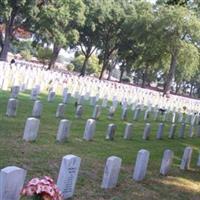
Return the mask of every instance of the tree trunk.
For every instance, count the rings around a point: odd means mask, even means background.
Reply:
[[[180,90],[180,84],[178,84],[176,85],[176,89],[175,93],[178,94]]]
[[[50,60],[49,65],[47,69],[49,70],[53,68],[55,64],[57,58],[61,49],[60,47],[59,47],[55,44],[54,44],[52,56]]]
[[[12,10],[9,20],[6,24],[5,33],[5,37],[4,42],[2,38],[1,39],[1,43],[2,47],[0,55],[0,60],[3,61],[7,61],[7,57],[10,45],[11,37],[12,37],[13,27],[14,21],[18,11],[18,9],[16,8]]]
[[[111,79],[112,71],[114,69],[109,69],[109,71],[108,75],[107,80],[110,80]]]
[[[0,60],[3,61],[7,61],[7,55],[9,50],[10,44],[10,36],[8,28],[6,26],[5,37],[1,51],[0,56]]]
[[[85,56],[84,62],[82,68],[81,69],[80,76],[85,76],[86,68],[89,58],[88,54],[87,56]]]
[[[148,66],[146,66],[144,70],[144,72],[142,78],[142,83],[141,87],[144,88],[145,86],[147,76],[148,70]]]
[[[107,70],[107,64],[108,66],[109,57],[108,59],[106,55],[104,55],[103,65],[102,68],[99,79],[100,81],[103,77],[103,75],[106,68]]]
[[[193,91],[193,83],[191,83],[190,91],[189,96],[192,97]]]
[[[123,76],[125,70],[123,69],[121,69],[120,77],[119,81],[121,84]]]
[[[175,49],[171,56],[171,60],[169,72],[166,80],[164,89],[163,94],[164,97],[166,95],[167,97],[170,93],[171,87],[175,72],[177,63],[178,50],[176,49]]]

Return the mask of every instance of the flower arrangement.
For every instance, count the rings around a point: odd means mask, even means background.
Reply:
[[[50,177],[46,176],[43,176],[45,177],[41,179],[37,178],[33,178],[30,182],[29,180],[28,184],[22,189],[21,194],[22,196],[26,196],[31,197],[32,200],[63,200],[63,197],[61,193],[58,188],[54,182]]]

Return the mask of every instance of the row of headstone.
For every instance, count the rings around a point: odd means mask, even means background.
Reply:
[[[27,119],[25,126],[23,139],[26,141],[31,141],[36,140],[38,133],[40,121],[39,119],[31,117]],[[69,137],[70,128],[71,122],[68,120],[64,119],[60,121],[60,122],[57,134],[57,139],[59,142],[63,141]],[[93,119],[88,119],[86,123],[83,138],[84,139],[88,141],[92,140],[96,129],[96,121]],[[114,140],[114,138],[116,130],[116,125],[114,124],[109,124],[107,130],[106,135],[106,139],[109,140]],[[133,126],[131,123],[127,123],[125,128],[124,135],[124,139],[132,139],[133,133]],[[149,140],[151,131],[151,125],[150,123],[146,123],[143,134],[143,139],[145,140]],[[163,138],[163,132],[164,124],[160,122],[156,135],[156,139],[160,139],[159,140]],[[174,138],[175,134],[176,127],[173,123],[169,131],[169,138],[172,139]],[[184,138],[185,124],[183,124],[180,129],[179,132],[179,138]],[[199,126],[198,131],[200,131],[200,127]],[[192,136],[190,132],[190,137],[193,137]],[[200,136],[199,132],[197,136]],[[190,131],[191,132],[191,128]]]
[[[81,162],[81,158],[77,156],[73,155],[65,155],[62,159],[57,181],[57,185],[65,199],[72,197],[74,194],[79,171]],[[0,200],[20,200],[20,192],[23,186],[25,180],[26,174],[26,170],[13,166],[9,166],[1,170],[0,175]],[[122,159],[116,156],[110,156],[107,160],[105,164],[103,176],[101,186],[101,188],[106,189],[110,189],[116,187],[118,180],[119,175],[122,162]],[[145,178],[147,171],[148,164],[150,155],[150,152],[142,148],[137,154],[136,160],[132,177],[133,180],[137,181],[141,181]],[[163,154],[160,170],[160,174],[166,176],[168,175],[172,164],[174,154],[170,149],[166,149]],[[189,170],[192,154],[192,147],[186,147],[183,154],[181,161],[180,168],[182,170]],[[196,165],[200,167],[200,154]]]
[[[16,116],[17,102],[17,100],[15,99],[18,95],[20,90],[19,86],[13,86],[11,90],[11,98],[8,102],[7,111],[6,115],[9,116]],[[67,88],[65,88],[63,92],[63,103],[60,103],[57,108],[56,117],[64,118],[64,104],[66,104],[69,100],[71,98],[71,94],[67,92]],[[106,106],[104,106],[96,105],[97,99],[97,97],[91,97],[91,103],[94,107],[94,108],[92,116],[93,119],[98,119],[101,113],[101,108]],[[77,118],[81,118],[83,110],[83,107],[81,107],[82,102],[84,98],[84,96],[80,96],[79,100],[78,101],[78,106],[76,112],[76,116]],[[110,119],[112,119],[116,110],[119,101],[113,100],[113,105],[110,107],[108,117]],[[198,118],[195,116],[190,115],[186,115],[186,118],[185,123],[189,123],[189,121],[192,126],[196,124],[197,124]],[[136,106],[135,108],[134,106],[133,120],[137,121],[139,118],[141,111],[141,107]],[[39,92],[39,89],[40,88],[36,87],[32,89],[31,94],[31,99],[36,101],[37,100],[37,96]],[[121,120],[126,121],[127,119],[127,115],[128,111],[127,106],[124,106],[122,110],[121,119]],[[48,101],[51,102],[55,99],[55,92],[51,90],[50,89],[48,96]],[[146,121],[149,117],[150,113],[152,113],[151,108],[148,108],[144,113],[144,120]],[[156,107],[153,112],[153,119],[156,121],[160,112]],[[176,123],[177,113],[173,112],[171,118],[172,123]],[[179,112],[179,122],[183,122],[183,114]],[[166,118],[166,114],[171,114],[167,112],[164,112],[163,116],[163,120],[164,122]],[[40,115],[35,115],[33,112],[32,116],[35,117],[40,117]],[[41,115],[41,111],[37,110],[39,111]],[[37,108],[41,107],[41,105]]]

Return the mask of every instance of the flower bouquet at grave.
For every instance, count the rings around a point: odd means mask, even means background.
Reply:
[[[21,200],[29,199],[32,200],[63,200],[63,196],[54,182],[50,177],[46,176],[43,176],[45,177],[41,179],[38,178],[34,178],[30,181],[28,183],[23,189],[22,187],[21,196]]]

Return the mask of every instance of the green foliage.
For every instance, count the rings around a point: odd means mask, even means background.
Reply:
[[[19,53],[23,50],[29,50],[31,54],[35,54],[36,49],[32,46],[32,41],[29,40],[25,41],[18,41],[14,40],[13,42],[12,40],[11,47],[11,52],[15,53]]]
[[[52,53],[52,50],[50,48],[46,48],[42,47],[39,46],[37,49],[36,53],[36,57],[44,63],[48,61],[51,57]]]
[[[125,83],[130,83],[131,81],[132,80],[128,77],[123,77],[121,81]]]
[[[66,67],[68,71],[74,71],[75,67],[74,64],[70,63],[66,66]]]
[[[99,64],[99,61],[96,55],[92,55],[89,59],[87,64],[87,68],[86,73],[89,74],[93,74],[98,75],[100,71],[101,67]],[[74,67],[74,71],[80,72],[81,69],[85,59],[86,58],[82,55],[80,55],[76,57],[75,58],[72,62],[72,64],[73,64],[75,68]]]
[[[42,40],[43,42],[52,43],[62,47],[65,47],[71,43],[72,43],[78,40],[79,34],[77,30],[76,29],[77,26],[84,23],[84,10],[85,8],[83,3],[82,0],[53,0],[43,4],[39,7],[39,12],[37,16],[37,18],[33,18],[33,24],[34,26],[32,28],[35,33],[35,40],[39,42]]]
[[[32,56],[30,50],[26,49],[22,50],[21,49],[20,53],[22,57],[23,58],[28,61],[31,60]]]

